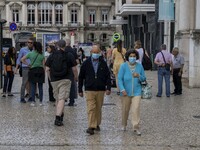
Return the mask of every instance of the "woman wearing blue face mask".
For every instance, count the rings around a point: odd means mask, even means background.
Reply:
[[[142,88],[141,86],[141,82],[145,81],[146,79],[145,73],[142,65],[140,64],[135,61],[139,59],[139,55],[137,51],[135,50],[129,50],[126,54],[126,59],[127,61],[121,65],[118,75],[118,84],[121,94],[120,93],[122,105],[122,124],[123,128],[121,128],[125,131],[126,129],[129,112],[130,108],[132,112],[131,117],[134,133],[135,131],[137,135],[141,135],[140,130],[139,124],[140,120],[140,105]]]

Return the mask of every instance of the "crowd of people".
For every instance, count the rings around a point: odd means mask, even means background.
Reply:
[[[69,99],[68,106],[75,106],[75,100],[78,96],[86,98],[88,121],[88,127],[86,131],[88,134],[93,135],[97,131],[101,131],[100,126],[102,118],[102,107],[104,100],[104,95],[111,95],[111,73],[110,68],[113,67],[113,72],[115,76],[117,88],[117,94],[120,95],[121,100],[122,120],[122,130],[126,132],[127,121],[129,116],[129,112],[131,109],[131,117],[133,130],[137,135],[141,135],[140,128],[140,105],[142,90],[141,82],[146,81],[147,79],[142,63],[145,52],[140,41],[136,41],[133,49],[127,50],[124,48],[121,40],[118,41],[115,48],[113,50],[110,45],[104,55],[103,53],[98,45],[92,45],[91,56],[86,59],[84,51],[81,47],[78,51],[75,47],[71,47],[70,39],[60,40],[55,45],[48,45],[46,54],[44,56],[41,42],[35,42],[33,38],[29,38],[27,42],[27,46],[20,49],[17,59],[15,61],[15,48],[11,47],[8,51],[4,59],[4,84],[2,97],[13,96],[11,91],[14,78],[14,74],[18,72],[19,65],[22,69],[22,80],[20,96],[20,102],[23,103],[30,102],[30,106],[36,106],[35,97],[38,89],[39,95],[40,106],[43,106],[43,85],[45,82],[45,74],[47,74],[49,89],[48,88],[50,102],[55,102],[56,108],[54,125],[58,126],[62,126],[63,124],[65,102]],[[178,95],[182,94],[182,87],[181,80],[184,64],[184,58],[179,54],[179,50],[176,46],[172,51],[172,54],[168,52],[165,43],[161,47],[161,51],[157,53],[154,62],[158,67],[158,90],[157,97],[162,97],[162,86],[163,78],[165,78],[166,92],[166,96],[170,97],[171,94]],[[174,92],[170,93],[170,74],[173,74]],[[80,70],[78,74],[77,64],[80,64]],[[28,95],[28,100],[26,100],[26,92]]]

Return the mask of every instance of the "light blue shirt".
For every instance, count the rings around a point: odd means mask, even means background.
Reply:
[[[28,47],[23,47],[22,49],[21,47],[17,60],[17,65],[21,65],[21,59],[22,57],[27,55],[30,51]],[[22,67],[28,67],[28,66],[22,63]],[[28,64],[30,64],[30,60],[28,59],[26,60]]]
[[[179,54],[175,57],[174,55],[172,62],[173,60],[173,68],[175,69],[183,67],[181,66],[184,65],[184,57],[181,55]]]
[[[99,62],[99,60],[94,61],[93,58],[91,58],[93,67],[96,75],[97,73]]]
[[[121,64],[120,69],[118,75],[118,84],[120,91],[121,91],[125,90],[128,96],[141,96],[142,87],[141,86],[141,82],[145,81],[146,79],[145,73],[143,67],[140,63],[136,63],[135,69],[133,70],[130,69],[128,62],[124,62],[126,63]],[[137,73],[139,74],[139,78],[137,78],[133,77],[132,73]]]

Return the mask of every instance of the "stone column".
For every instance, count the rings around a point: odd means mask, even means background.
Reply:
[[[10,22],[12,22],[11,18],[12,14],[11,16],[12,13],[9,5],[8,3],[6,6],[6,19],[7,21],[6,26],[8,26]]]
[[[196,2],[196,23],[195,27],[196,29],[200,29],[200,18],[199,20],[200,16],[200,8],[199,10],[200,6],[200,1],[198,0]]]
[[[115,14],[117,14],[119,9],[119,5],[118,0],[115,0]]]
[[[81,26],[84,26],[84,6],[85,5],[81,4],[81,13],[80,17],[81,23],[80,21]]]
[[[22,21],[21,19],[22,23],[22,26],[27,26],[27,11],[28,13],[27,8],[27,4],[25,3],[23,3],[22,8]]]
[[[55,26],[55,2],[53,2],[52,7],[52,25]]]
[[[190,29],[190,21],[191,15],[190,11],[191,13],[190,3],[192,3],[192,1],[186,0],[180,0],[180,3],[179,4],[181,9],[179,9],[179,30],[185,30]],[[178,4],[175,5],[178,6]]]
[[[38,3],[36,1],[35,6],[35,25],[38,25],[38,10],[39,12],[38,7]]]
[[[63,26],[66,26],[68,23],[68,7],[67,2],[64,2],[63,5]]]

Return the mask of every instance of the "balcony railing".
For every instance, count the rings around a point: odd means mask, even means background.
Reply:
[[[99,27],[109,27],[110,25],[110,23],[108,22],[100,22],[98,23]]]
[[[155,4],[155,0],[122,0],[122,5],[125,4],[143,4],[141,3],[150,4]]]
[[[68,26],[71,27],[80,27],[80,22],[68,22]]]
[[[86,22],[86,27],[98,27],[98,22]]]

